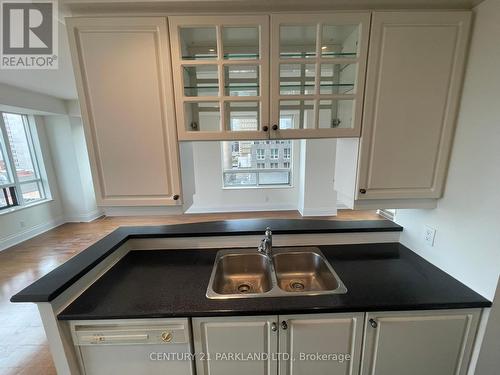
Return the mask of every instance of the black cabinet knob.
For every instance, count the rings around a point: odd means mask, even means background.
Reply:
[[[175,195],[173,195],[173,200],[177,200],[181,197],[177,194]]]
[[[272,126],[272,130],[276,131],[277,129],[278,131],[278,125],[277,124],[273,124]]]
[[[263,131],[266,132],[270,129],[269,128],[267,125],[264,125],[262,128]]]
[[[366,192],[366,189],[361,189],[358,191],[362,194],[366,194],[367,190]]]
[[[377,321],[373,319],[369,319],[369,324],[370,322],[371,327],[376,328],[378,327],[378,325]]]
[[[288,325],[286,321],[282,321],[281,326],[282,329],[285,330],[288,328]]]

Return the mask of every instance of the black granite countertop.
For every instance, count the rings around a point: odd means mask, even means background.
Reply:
[[[343,221],[300,219],[245,219],[173,225],[157,226],[121,227],[66,262],[24,289],[11,298],[11,302],[50,302],[58,296],[80,278],[113,252],[126,241],[133,238],[156,238],[179,237],[212,236],[222,236],[262,234],[268,225],[272,228],[274,234],[334,233],[377,232],[403,231],[402,227],[388,220],[360,221]]]
[[[217,250],[150,250],[133,251],[128,254],[63,311],[57,316],[62,320],[89,319],[180,317],[236,315],[280,314],[334,312],[375,311],[425,309],[478,308],[491,306],[491,302],[484,298],[399,243],[319,246],[348,289],[347,294],[339,295],[307,296],[219,300],[208,299],[205,295]]]

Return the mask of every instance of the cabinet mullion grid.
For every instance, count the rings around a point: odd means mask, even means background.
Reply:
[[[314,124],[313,128],[301,128],[308,130],[319,129],[319,115],[321,106],[320,104],[322,99],[327,100],[353,100],[353,112],[359,95],[357,84],[359,77],[359,40],[357,54],[355,58],[334,57],[323,57],[321,48],[322,44],[322,34],[323,26],[329,22],[316,22],[316,44],[315,42],[316,55],[314,59],[310,58],[287,58],[283,59],[280,54],[279,37],[278,38],[278,48],[276,52],[278,55],[278,65],[277,69],[278,75],[278,109],[277,111],[279,124],[280,102],[283,100],[297,100],[301,102],[299,106],[300,116],[299,125],[303,125],[303,119],[304,101],[313,101],[314,105]],[[302,69],[308,64],[315,64],[314,94],[281,95],[281,83],[280,68],[282,64],[300,64]],[[321,94],[321,65],[326,63],[347,65],[350,64],[356,64],[356,73],[353,85],[356,93],[346,94],[342,93],[330,94]],[[301,85],[305,87],[305,72],[301,72],[300,81]],[[333,22],[330,24],[339,25],[345,24],[340,22]],[[355,118],[353,118],[351,126],[355,127]],[[280,30],[281,23],[277,29]],[[361,27],[358,23],[357,28]],[[355,113],[354,116],[359,115]]]

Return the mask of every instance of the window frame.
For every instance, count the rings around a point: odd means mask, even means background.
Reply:
[[[0,133],[2,141],[2,145],[6,149],[2,154],[10,181],[6,184],[0,184],[0,193],[5,194],[5,190],[9,188],[13,203],[4,207],[0,207],[0,214],[17,210],[44,202],[51,199],[50,191],[47,182],[46,174],[37,131],[35,121],[32,115],[14,112],[0,111]],[[32,164],[34,172],[34,177],[28,180],[20,181],[16,169],[10,140],[8,136],[7,129],[4,118],[4,114],[21,116],[23,124],[24,134],[27,143],[30,160]],[[36,183],[40,194],[40,198],[33,201],[28,201],[23,197],[22,186]]]

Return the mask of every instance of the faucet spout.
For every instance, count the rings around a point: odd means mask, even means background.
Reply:
[[[265,236],[261,241],[260,245],[258,247],[258,251],[262,253],[271,259],[272,259],[272,232],[270,227],[266,228]]]

